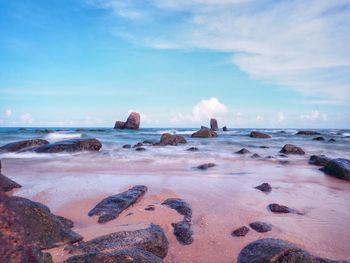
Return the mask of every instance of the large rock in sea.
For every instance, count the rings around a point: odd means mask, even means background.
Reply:
[[[146,186],[141,185],[137,185],[124,192],[108,197],[104,199],[99,203],[91,210],[89,211],[88,216],[92,216],[96,215],[99,216],[98,223],[105,223],[112,220],[116,218],[126,209],[130,206],[137,202],[146,192],[148,190]]]
[[[237,263],[299,263],[345,263],[345,261],[336,261],[317,257],[291,243],[282,240],[269,238],[265,238],[253,242],[244,247],[240,252],[238,258]]]
[[[136,112],[132,112],[128,117],[126,122],[118,121],[115,124],[114,129],[139,129],[140,125],[140,114]]]
[[[208,128],[204,127],[201,128],[201,129],[191,135],[191,137],[200,138],[208,138],[217,137],[217,133],[214,131]]]
[[[264,133],[257,131],[253,131],[250,133],[250,137],[257,138],[271,138],[271,136],[265,133]]]
[[[215,131],[219,130],[218,129],[218,124],[216,119],[215,118],[211,118],[213,119],[210,119],[210,128]]]
[[[304,155],[305,153],[302,148],[296,146],[291,144],[286,144],[280,151],[280,153],[289,154]]]
[[[183,136],[179,135],[173,135],[169,133],[165,133],[163,134],[162,134],[159,145],[174,145],[183,144],[187,143],[186,139]]]
[[[167,255],[169,243],[164,232],[159,225],[151,224],[145,228],[133,231],[124,231],[108,234],[91,240],[67,247],[70,253],[85,253],[78,256],[73,256],[66,261],[67,263],[86,262],[118,262],[122,263],[130,262],[151,263],[163,262],[161,259]]]
[[[332,159],[327,157],[324,155],[312,155],[309,160],[309,164],[320,166],[324,166],[328,164]]]
[[[341,158],[337,158],[330,161],[326,164],[322,170],[327,174],[328,174],[337,178],[350,181],[350,160]]]
[[[13,190],[15,188],[19,188],[22,186],[19,184],[7,177],[2,174],[1,175],[2,163],[0,159],[0,195],[2,191],[3,192],[7,192]]]
[[[41,139],[32,139],[30,140],[25,140],[9,143],[1,147],[0,148],[0,153],[1,151],[8,152],[15,152],[33,147],[38,146],[49,144],[49,142],[45,140]]]
[[[309,131],[301,130],[303,131],[299,131],[295,134],[298,135],[320,135],[320,133],[318,132],[313,131]]]
[[[86,138],[82,139],[71,139],[57,142],[50,144],[43,145],[33,149],[35,152],[40,153],[51,153],[68,152],[89,151],[99,151],[102,146],[101,142],[96,139],[92,138]]]

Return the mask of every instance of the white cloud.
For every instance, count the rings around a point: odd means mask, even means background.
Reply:
[[[33,118],[31,114],[27,113],[23,114],[20,117],[20,119],[21,123],[26,124],[32,124],[34,119]]]
[[[299,117],[299,119],[306,120],[312,120],[310,121],[319,120],[323,120],[323,121],[327,120],[327,114],[323,113],[321,113],[317,110],[313,110],[309,113],[305,114],[301,114]]]
[[[7,109],[5,112],[5,116],[8,117],[10,117],[12,114],[12,110],[11,109]]]
[[[277,122],[283,122],[285,119],[284,113],[282,112],[278,112],[277,115]]]
[[[264,120],[264,118],[262,116],[258,115],[257,115],[255,119],[256,119],[256,121],[260,122]]]

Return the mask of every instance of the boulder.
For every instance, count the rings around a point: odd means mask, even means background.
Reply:
[[[181,221],[177,223],[172,223],[172,225],[174,229],[174,234],[179,242],[184,245],[188,245],[192,243],[193,241],[193,236],[192,238],[193,232],[191,229],[191,222],[187,221]]]
[[[215,118],[211,118],[213,119],[210,119],[210,128],[215,131],[219,130],[218,129],[218,124],[216,119]]]
[[[295,134],[298,135],[322,135],[318,132],[312,131],[305,131],[301,130],[303,131],[299,131]]]
[[[217,137],[217,133],[214,131],[205,127],[202,128],[196,132],[191,135],[191,137],[198,138],[208,138]]]
[[[248,227],[244,226],[238,228],[232,232],[232,236],[234,236],[239,237],[244,236],[250,231]]]
[[[116,121],[114,128],[115,129],[124,129],[125,123],[126,122],[120,121]]]
[[[283,205],[278,205],[280,204],[272,203],[274,204],[269,204],[268,207],[271,212],[278,213],[291,213],[292,211],[293,210],[288,207]]]
[[[291,144],[286,144],[280,151],[280,153],[289,154],[304,155],[305,153],[302,148],[296,146]]]
[[[257,131],[253,131],[250,133],[250,137],[257,138],[271,138],[271,136],[265,133],[264,133]]]
[[[13,190],[13,189],[22,187],[22,186],[9,178],[5,176],[0,173],[0,192],[7,192]]]
[[[169,133],[163,133],[160,139],[160,145],[172,145],[174,146],[179,144],[183,144],[187,143],[186,139],[183,136],[179,135],[173,135]]]
[[[196,147],[191,147],[189,148],[185,151],[190,151],[195,152],[193,151],[198,151],[200,150]]]
[[[261,185],[254,187],[257,189],[263,192],[267,193],[271,192],[272,188],[270,184],[266,183],[262,183]]]
[[[200,165],[196,168],[202,170],[206,170],[210,168],[214,167],[217,165],[214,163],[205,163]]]
[[[229,130],[228,129],[225,125],[223,128],[224,133],[225,132]]]
[[[178,198],[168,198],[161,204],[167,206],[172,209],[176,210],[179,214],[183,215],[186,220],[191,220],[192,215],[192,211],[191,207],[185,200]]]
[[[0,151],[9,152],[15,152],[33,147],[38,146],[45,145],[49,144],[49,142],[45,140],[39,139],[32,139],[30,140],[25,140],[9,143],[1,147],[0,146]]]
[[[312,155],[309,160],[309,164],[320,166],[324,166],[328,164],[332,159],[327,157],[324,155]]]
[[[335,177],[341,179],[350,181],[350,160],[341,158],[337,158],[330,161],[321,169],[327,174]]]
[[[137,202],[146,192],[148,190],[146,186],[141,185],[137,185],[124,192],[108,197],[104,199],[99,203],[91,210],[89,211],[88,216],[92,216],[96,215],[99,216],[98,223],[105,223],[112,220],[116,218],[126,209],[130,206]]]
[[[259,154],[255,153],[250,157],[255,159],[256,158],[261,158],[261,156]]]
[[[89,151],[99,151],[102,146],[101,142],[96,139],[92,138],[86,138],[82,139],[71,139],[57,142],[50,144],[43,145],[35,148],[32,150],[38,153],[53,153],[68,152]]]
[[[140,125],[140,114],[136,112],[132,112],[128,117],[126,122],[118,121],[116,121],[114,128],[115,129],[132,129],[134,130],[139,129]]]
[[[327,141],[330,143],[335,143],[336,141],[336,140],[332,138]]]
[[[130,149],[131,147],[131,145],[130,144],[126,144],[121,147],[124,149]]]
[[[325,141],[325,138],[321,136],[319,136],[314,138],[311,140],[320,141]]]
[[[138,147],[134,150],[137,151],[146,151],[146,148],[142,147]]]
[[[265,223],[266,222],[257,221],[255,222],[253,222],[249,224],[250,227],[256,231],[260,233],[263,233],[268,232],[272,230],[272,228],[271,224]]]
[[[251,152],[245,148],[242,148],[242,149],[234,153],[239,154],[247,154]]]
[[[260,239],[253,242],[244,247],[240,252],[238,258],[237,263],[267,263],[265,262],[274,263],[342,263],[340,262],[347,263],[344,261],[335,261],[316,257],[312,255],[308,252],[304,250],[299,248],[295,245],[291,243],[282,240],[269,238],[263,238],[265,239]]]

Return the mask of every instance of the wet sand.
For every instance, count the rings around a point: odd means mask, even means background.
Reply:
[[[80,156],[48,159],[3,159],[3,173],[24,186],[14,193],[43,203],[55,213],[73,220],[75,224],[74,230],[80,234],[87,240],[105,234],[122,230],[140,228],[151,222],[160,225],[164,230],[170,243],[169,252],[164,261],[170,263],[236,262],[240,250],[250,242],[263,237],[275,237],[292,242],[318,256],[334,259],[350,260],[350,232],[349,228],[350,216],[349,204],[350,198],[350,183],[326,176],[315,166],[308,165],[306,157],[296,157],[288,158],[291,163],[283,165],[277,160],[255,160],[239,156],[218,159],[208,158],[169,159],[163,160],[149,159],[127,160],[109,159],[104,161]],[[101,199],[127,189],[136,184],[145,184],[149,190],[141,201],[125,211],[116,219],[106,224],[98,224],[96,218],[91,218],[86,215]],[[194,242],[187,246],[180,245],[173,234],[171,223],[180,221],[182,217],[175,211],[160,204],[168,197],[179,197],[185,199],[193,208],[193,218]],[[273,224],[272,232],[260,234],[252,230],[244,237],[232,237],[231,232],[237,228],[258,220]],[[305,215],[289,214],[273,214],[266,208],[269,203],[279,203],[301,211]],[[68,256],[62,248],[50,250],[56,263],[63,260]],[[206,171],[198,171],[192,167],[213,160],[218,166]],[[253,188],[264,182],[270,183],[273,188],[271,194],[265,194]],[[143,210],[149,205],[155,205],[155,211]]]

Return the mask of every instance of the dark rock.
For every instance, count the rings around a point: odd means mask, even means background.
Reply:
[[[271,138],[271,136],[265,133],[260,132],[256,131],[252,131],[250,134],[250,137],[257,138]]]
[[[163,260],[152,253],[141,249],[133,248],[129,249],[116,250],[109,252],[102,252],[90,253],[81,255],[73,256],[67,259],[64,263],[123,263],[129,263],[133,262],[138,263],[163,263]]]
[[[217,133],[214,131],[210,129],[203,127],[205,128],[202,128],[196,132],[191,135],[191,137],[200,138],[208,138],[217,137]]]
[[[0,173],[0,192],[7,192],[13,190],[14,188],[18,188],[22,187],[22,186],[9,178],[5,176]]]
[[[225,132],[229,130],[228,129],[225,125],[223,128],[224,133]]]
[[[49,142],[45,140],[39,139],[34,139],[30,140],[26,140],[14,142],[7,144],[1,147],[0,146],[0,151],[15,152],[29,148],[42,145],[49,144]]]
[[[126,122],[118,121],[115,124],[114,129],[139,129],[140,125],[140,114],[135,112],[132,112],[128,117],[128,118]]]
[[[176,223],[172,223],[172,225],[174,228],[174,234],[179,242],[184,245],[188,245],[192,243],[193,241],[193,237],[192,239],[193,232],[191,229],[191,223],[187,221],[183,221]]]
[[[146,140],[145,140],[141,143],[146,144],[153,145],[154,143],[158,143],[156,141]]]
[[[316,257],[312,255],[306,251],[299,248],[295,245],[282,240],[275,239],[269,238],[263,238],[265,239],[260,239],[249,244],[242,249],[238,257],[237,263],[298,263],[347,263],[344,261],[335,261]]]
[[[88,138],[86,139],[72,139],[61,141],[55,143],[43,145],[38,147],[34,149],[33,150],[38,153],[51,153],[68,152],[89,151],[99,151],[102,146],[101,142],[96,139],[92,138]]]
[[[316,137],[311,140],[321,141],[325,141],[325,138],[321,136],[317,137]]]
[[[239,154],[247,154],[251,152],[245,148],[242,148],[242,149],[234,153]]]
[[[319,132],[311,131],[298,131],[296,135],[321,135]]]
[[[312,155],[309,160],[309,164],[311,164],[319,166],[324,166],[328,164],[332,159],[327,157],[324,155]]]
[[[296,146],[291,144],[286,144],[280,151],[280,153],[289,154],[291,154],[304,155],[305,153],[302,148]]]
[[[146,148],[142,147],[138,147],[134,150],[137,151],[146,151]]]
[[[124,129],[125,122],[121,121],[116,121],[114,128],[115,129]]]
[[[198,151],[200,150],[196,147],[191,147],[186,150],[188,151]]]
[[[135,148],[143,146],[143,143],[139,142],[132,147]]]
[[[261,156],[259,154],[255,153],[250,157],[253,158],[260,158]]]
[[[122,148],[126,149],[130,149],[131,147],[131,145],[129,144],[125,144],[127,145],[123,145]]]
[[[232,232],[232,236],[234,236],[239,237],[244,236],[250,231],[248,227],[244,226],[241,227],[237,229]]]
[[[330,161],[326,164],[322,170],[323,171],[327,174],[335,177],[341,179],[350,181],[350,160],[341,158],[337,158]]]
[[[38,133],[53,133],[54,131],[53,130],[45,129],[37,129],[33,132]]]
[[[283,205],[278,205],[280,204],[272,203],[274,204],[269,204],[268,207],[270,210],[271,211],[275,213],[291,213],[292,211],[293,210],[288,207]]]
[[[202,164],[197,167],[197,169],[203,170],[207,170],[208,169],[216,166],[216,164],[212,163],[204,163],[206,164]]]
[[[268,146],[259,146],[259,148],[264,148],[265,149],[270,147]]]
[[[28,245],[23,244],[19,245],[14,249],[5,246],[1,246],[0,249],[0,262],[5,263],[40,263],[53,263],[52,256],[48,253],[43,253],[37,246],[33,245]],[[3,244],[0,240],[0,245],[6,245],[4,244]]]
[[[190,220],[191,220],[192,215],[192,211],[191,207],[187,202],[182,199],[178,198],[168,198],[161,204],[167,206],[170,208],[175,210],[180,214],[184,216],[185,220],[189,221]]]
[[[218,129],[218,124],[216,119],[215,118],[211,118],[213,119],[210,119],[210,128],[215,131],[219,130]]]
[[[155,207],[153,205],[149,205],[149,206],[144,209],[144,210],[149,211],[155,211]]]
[[[278,154],[279,157],[288,158],[288,155],[284,154]]]
[[[85,253],[95,253],[108,252],[113,250],[136,249],[140,249],[146,251],[155,255],[160,258],[164,258],[167,254],[168,250],[168,245],[169,243],[164,232],[160,226],[151,224],[146,228],[133,231],[124,231],[108,234],[91,240],[67,247],[70,253],[82,252]]]
[[[262,183],[261,185],[254,187],[257,189],[263,192],[268,193],[272,191],[272,188],[270,184],[266,183]]]
[[[258,221],[252,223],[250,223],[249,226],[256,231],[260,233],[263,233],[268,232],[272,230],[272,226],[269,224],[264,222]]]
[[[160,140],[160,145],[175,145],[187,143],[186,139],[183,136],[179,135],[173,135],[169,133],[163,133]]]
[[[284,165],[286,165],[290,163],[288,160],[279,160],[279,162],[278,160],[279,164]]]
[[[108,197],[104,199],[99,203],[91,210],[89,211],[88,216],[92,216],[96,215],[99,216],[98,223],[105,223],[112,220],[116,218],[126,209],[130,206],[137,202],[147,191],[147,187],[142,185],[137,185],[124,192]]]
[[[330,143],[335,143],[336,141],[336,140],[332,138],[327,141]]]

